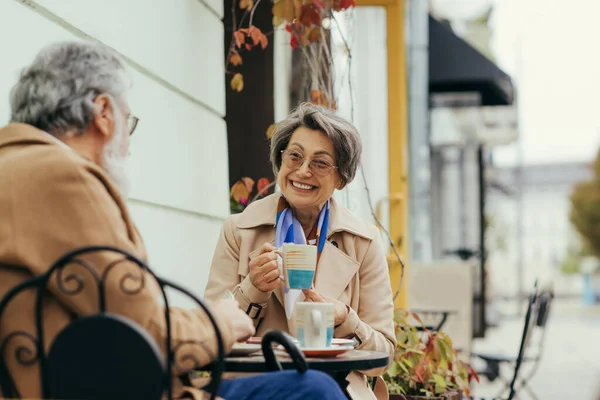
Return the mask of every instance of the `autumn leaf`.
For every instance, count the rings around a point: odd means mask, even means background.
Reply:
[[[253,0],[240,0],[239,5],[240,9],[242,9],[251,10],[253,6]]]
[[[232,186],[230,194],[233,199],[238,202],[239,202],[243,199],[247,199],[249,196],[250,192],[248,191],[246,186],[242,180],[238,181]]]
[[[302,12],[302,1],[300,0],[292,0],[294,10],[294,14],[296,18],[299,18],[301,16]]]
[[[313,4],[306,4],[301,7],[301,12],[300,21],[304,26],[309,27],[314,24],[315,25],[320,26],[321,22],[321,15],[319,9]]]
[[[264,189],[270,185],[270,183],[269,179],[262,177],[264,178],[260,178],[257,183],[257,189],[259,193],[263,191]]]
[[[276,0],[272,8],[272,14],[282,20],[290,22],[293,21],[296,16],[295,8],[293,0]]]
[[[246,29],[239,29],[233,33],[235,40],[236,45],[239,49],[245,43],[246,39]]]
[[[284,23],[285,21],[284,19],[276,15],[273,15],[272,22],[273,26],[276,27],[277,27]]]
[[[294,35],[293,34],[290,40],[290,45],[292,49],[296,49],[299,45],[297,37]]]
[[[244,177],[240,179],[245,185],[247,190],[249,193],[252,192],[253,188],[255,183],[253,179],[249,177]]]
[[[251,44],[247,43],[245,45],[246,50],[250,51],[253,47]]]
[[[234,66],[238,66],[242,64],[242,59],[238,52],[237,51],[233,51],[229,59],[229,63],[230,63]]]
[[[268,128],[266,132],[266,136],[269,140],[272,137],[276,127],[276,124],[271,124]]]
[[[268,39],[267,39],[266,35],[262,34],[260,38],[260,41],[261,47],[263,50],[267,47],[268,43]]]
[[[314,43],[319,41],[321,37],[321,32],[320,27],[315,27],[311,29],[308,35],[308,38],[311,43]]]
[[[231,88],[235,91],[240,92],[243,90],[244,86],[243,75],[240,73],[236,73],[232,79],[230,83]]]

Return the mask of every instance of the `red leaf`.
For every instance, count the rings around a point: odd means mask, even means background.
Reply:
[[[292,49],[296,49],[298,46],[299,45],[297,37],[294,34],[291,38],[290,43],[290,45]]]
[[[253,46],[251,44],[247,43],[245,45],[246,50],[250,51],[251,50]]]
[[[258,192],[260,192],[268,186],[269,186],[270,182],[269,179],[262,177],[264,178],[260,178],[257,183],[257,188]]]
[[[325,7],[325,5],[323,1],[321,0],[312,0],[312,3],[317,7],[320,9],[326,8]]]

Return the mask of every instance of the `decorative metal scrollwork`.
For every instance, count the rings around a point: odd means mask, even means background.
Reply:
[[[14,353],[16,361],[20,364],[26,366],[35,364],[39,359],[39,355],[37,350],[38,346],[38,342],[34,336],[27,332],[21,331],[15,331],[6,336],[0,347],[0,355],[6,360],[6,351],[10,342],[14,339],[19,337],[27,339],[32,345],[33,350],[27,346],[22,344],[17,346]]]
[[[101,279],[95,268],[85,261],[75,258],[67,263],[58,267],[56,273],[56,278],[58,289],[63,293],[69,295],[77,295],[83,291],[85,284],[85,279],[81,274],[73,271],[68,271],[65,277],[65,271],[69,266],[76,265],[83,267],[87,271],[94,277],[96,284]],[[75,284],[73,288],[68,287],[73,281]]]
[[[124,293],[130,295],[134,295],[140,293],[144,289],[145,283],[145,272],[143,267],[136,265],[136,273],[128,272],[124,274],[121,278],[119,282],[120,288]],[[114,268],[116,266],[126,261],[127,261],[136,263],[127,257],[116,260],[110,263],[106,268],[102,276],[102,280],[105,282],[109,274]],[[127,288],[127,282],[133,282],[136,286],[132,288]]]
[[[200,346],[207,353],[207,360],[212,360],[216,357],[214,353],[207,344],[203,341],[188,340],[179,342],[172,350],[173,356],[173,366],[181,373],[187,373],[201,368],[203,364],[197,355],[193,353],[189,353],[179,354],[185,345]]]

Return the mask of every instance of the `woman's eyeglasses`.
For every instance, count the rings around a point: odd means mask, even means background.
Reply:
[[[298,151],[288,149],[281,151],[282,155],[282,162],[289,168],[293,170],[297,170],[301,168],[308,159],[310,171],[316,176],[323,177],[330,175],[333,170],[337,168],[325,159],[317,158],[310,159],[306,158]]]

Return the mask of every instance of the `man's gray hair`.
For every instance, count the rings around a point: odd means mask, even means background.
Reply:
[[[123,63],[114,51],[101,44],[90,42],[62,42],[45,47],[38,54],[31,65],[25,68],[21,73],[18,81],[12,90],[10,95],[11,121],[29,124],[54,135],[74,132],[83,133],[94,117],[94,98],[103,93],[124,102],[124,94],[129,86]]]
[[[286,149],[294,132],[301,126],[314,130],[318,130],[324,132],[332,142],[335,153],[336,165],[341,176],[343,186],[349,184],[354,178],[359,165],[362,151],[362,145],[359,133],[353,125],[330,109],[310,103],[302,103],[292,111],[288,117],[276,125],[270,144],[270,160],[276,177],[281,166],[282,158],[281,151]]]

